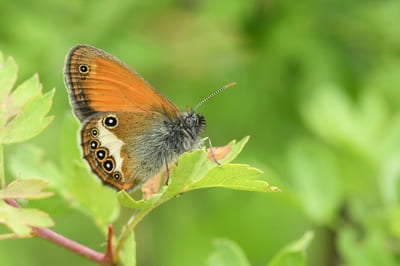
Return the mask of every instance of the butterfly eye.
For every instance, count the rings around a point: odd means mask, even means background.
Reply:
[[[109,173],[114,169],[114,164],[113,160],[109,158],[110,159],[105,160],[102,165],[104,170]]]
[[[189,128],[190,126],[190,128],[194,126],[194,122],[195,122],[193,119],[193,117],[189,116],[185,118],[185,123]]]
[[[103,120],[103,125],[108,128],[113,128],[117,127],[118,123],[118,120],[116,116],[114,115],[110,115],[106,116]]]
[[[97,137],[99,133],[97,128],[92,128],[90,131],[90,132],[93,137]]]
[[[85,74],[89,72],[89,67],[86,65],[80,65],[79,67],[79,71],[81,74]]]
[[[100,144],[98,140],[93,140],[90,142],[90,146],[91,150],[95,150],[99,145],[100,147]]]

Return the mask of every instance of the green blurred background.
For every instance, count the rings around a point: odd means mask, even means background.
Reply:
[[[30,142],[44,150],[44,159],[58,164],[63,123],[71,114],[63,79],[63,66],[66,52],[77,43],[93,45],[109,52],[128,64],[179,107],[194,106],[209,93],[227,83],[236,81],[237,85],[203,105],[199,111],[206,117],[208,126],[205,136],[210,136],[214,146],[224,145],[231,140],[251,135],[250,141],[236,162],[248,163],[265,171],[264,179],[284,192],[266,194],[215,189],[187,193],[157,209],[142,221],[136,231],[138,265],[205,265],[214,238],[223,237],[234,240],[246,253],[252,265],[264,265],[284,246],[300,237],[308,230],[314,230],[315,236],[307,252],[307,265],[400,265],[400,235],[399,179],[400,173],[400,1],[336,0],[284,1],[242,0],[93,1],[39,1],[4,1],[0,3],[0,50],[7,56],[13,56],[19,66],[19,83],[38,72],[45,91],[57,88],[51,113],[57,117],[46,131]],[[39,239],[0,241],[0,265],[95,265],[77,256]],[[51,214],[56,223],[54,230],[100,251],[104,250],[104,236],[89,217],[73,208],[63,208]],[[6,165],[15,148],[7,147],[5,157]]]

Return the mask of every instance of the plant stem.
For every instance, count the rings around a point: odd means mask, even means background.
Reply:
[[[115,248],[114,253],[115,254],[113,262],[116,263],[118,262],[119,256],[120,253],[124,243],[128,237],[130,232],[134,229],[137,224],[150,212],[154,209],[161,205],[163,203],[176,196],[176,194],[170,195],[168,195],[164,194],[160,199],[150,207],[147,209],[143,209],[132,215],[128,222],[127,226],[124,229],[119,238]]]
[[[5,178],[5,176],[4,171],[5,173],[4,166],[4,161],[3,148],[3,144],[0,143],[0,180],[2,188],[5,189],[6,185]]]
[[[106,250],[104,256],[106,261],[112,262],[113,260],[113,254],[112,243],[113,233],[113,229],[112,225],[109,225],[108,228],[108,235],[107,239]]]
[[[112,235],[112,229],[109,225],[109,233],[107,243],[107,249],[105,254],[100,253],[94,250],[82,245],[59,234],[49,229],[45,228],[32,227],[34,234],[39,237],[54,243],[71,251],[99,264],[108,264],[112,263],[112,252],[108,249],[110,249]],[[5,199],[5,202],[14,207],[19,208],[21,207],[12,199]]]
[[[39,237],[43,239],[47,240],[63,247],[90,260],[103,264],[108,263],[105,259],[105,255],[80,244],[61,235],[56,233],[50,229],[44,228],[33,228],[33,232]]]
[[[137,224],[150,212],[167,200],[161,198],[157,203],[153,204],[150,208],[141,210],[139,211],[130,218],[127,225],[124,230],[121,234],[118,240],[116,247],[114,251],[115,256],[114,257],[114,263],[117,263],[124,243],[128,237],[130,232],[134,229]]]
[[[114,262],[115,264],[118,260],[119,255],[124,243],[128,237],[130,232],[131,232],[138,223],[142,220],[144,216],[148,214],[153,208],[148,208],[150,209],[142,210],[138,211],[135,215],[132,216],[128,222],[128,224],[125,228],[123,232],[120,236],[117,243],[116,247],[114,251],[115,256],[114,257]]]

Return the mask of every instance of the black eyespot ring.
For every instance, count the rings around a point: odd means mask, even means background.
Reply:
[[[80,73],[83,74],[87,74],[89,71],[89,66],[84,64],[83,65],[79,65],[79,69],[78,67]]]
[[[119,172],[117,171],[113,173],[112,176],[115,180],[120,180],[122,178],[122,174]]]
[[[103,121],[103,125],[108,128],[114,128],[118,126],[118,120],[116,116],[114,115],[106,115],[108,116],[104,117]]]
[[[99,134],[99,132],[97,128],[93,128],[90,130],[90,134],[94,137],[97,137]]]
[[[102,165],[103,169],[108,173],[111,173],[113,171],[114,167],[114,161],[110,158],[109,158],[103,162]]]
[[[96,147],[97,149],[100,145],[100,142],[97,140],[94,140],[90,141],[90,149],[92,150],[96,150]]]
[[[106,158],[107,158],[108,153],[106,149],[102,148],[100,148],[96,150],[95,155],[95,156],[98,161],[102,161]]]

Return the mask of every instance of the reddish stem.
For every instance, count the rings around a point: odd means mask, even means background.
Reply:
[[[112,262],[113,258],[112,240],[113,234],[113,229],[112,225],[109,225],[108,228],[108,235],[107,240],[106,251],[104,255],[106,261],[108,262]]]
[[[59,234],[49,229],[45,228],[32,227],[34,234],[39,237],[43,239],[47,240],[67,249],[88,259],[101,264],[111,264],[113,256],[112,245],[112,238],[113,232],[112,225],[108,225],[108,232],[107,245],[105,254],[100,253],[94,250],[82,245]],[[11,199],[5,199],[5,202],[10,205],[17,208],[21,208],[15,200]]]

